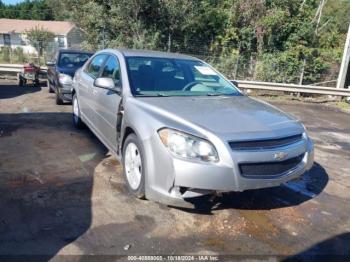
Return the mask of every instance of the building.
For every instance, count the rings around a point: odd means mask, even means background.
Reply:
[[[79,46],[83,39],[83,34],[82,30],[77,27],[73,23],[65,21],[49,21],[29,20],[9,19],[5,19],[1,18],[0,21],[0,47],[7,46],[13,49],[19,47],[23,49],[24,53],[29,54],[36,54],[36,49],[32,46],[31,46],[27,40],[26,35],[26,31],[36,28],[42,28],[45,30],[52,32],[55,36],[53,43],[50,43],[49,48],[53,51],[62,48],[72,48]]]

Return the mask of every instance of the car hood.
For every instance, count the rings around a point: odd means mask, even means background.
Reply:
[[[244,96],[224,96],[222,97],[158,97],[136,98],[142,103],[144,107],[164,116],[174,116],[177,122],[188,122],[202,128],[217,134],[221,134],[232,138],[236,137],[241,138],[246,136],[250,138],[262,136],[269,136],[273,137],[294,134],[303,132],[304,128],[296,119],[273,106],[261,101]]]

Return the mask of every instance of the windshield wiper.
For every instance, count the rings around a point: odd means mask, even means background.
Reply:
[[[217,93],[207,93],[207,96],[222,96],[227,94]]]
[[[141,97],[166,97],[170,96],[163,93],[155,93],[157,94],[152,95],[154,94],[151,95],[147,94],[137,94],[134,96]]]
[[[157,93],[156,96],[161,97],[167,97],[170,96],[163,93]]]
[[[233,93],[207,93],[207,96],[234,96],[239,94]]]

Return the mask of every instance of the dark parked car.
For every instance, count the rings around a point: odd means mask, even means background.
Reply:
[[[49,92],[53,93],[54,91],[56,94],[56,104],[62,104],[65,102],[72,102],[72,81],[76,70],[80,68],[94,53],[80,50],[71,50],[63,49],[59,50],[55,56],[54,60],[46,63],[48,67],[47,73],[48,81]]]

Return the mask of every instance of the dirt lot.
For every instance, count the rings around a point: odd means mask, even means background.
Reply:
[[[197,201],[196,208],[187,210],[165,206],[154,202],[132,199],[125,189],[119,164],[89,130],[77,131],[71,125],[71,105],[55,106],[53,94],[49,94],[46,86],[19,88],[15,82],[0,81],[0,254],[44,254],[50,257],[66,254],[178,254],[279,255],[287,256],[325,254],[350,255],[350,115],[326,106],[275,100],[274,104],[300,119],[304,122],[316,144],[315,163],[313,169],[299,180],[278,188],[228,194],[214,200],[202,199]]]

